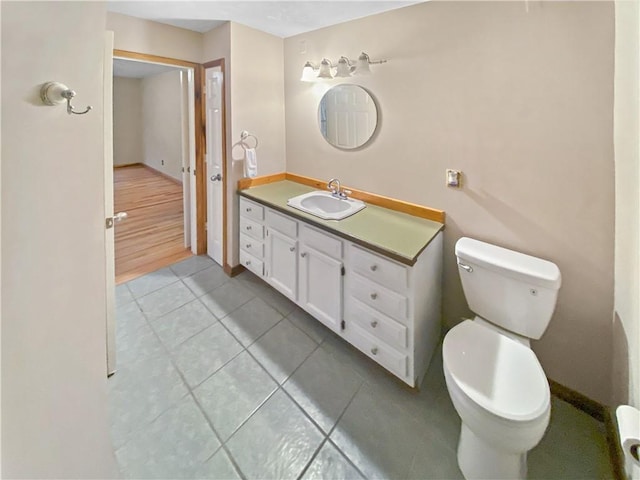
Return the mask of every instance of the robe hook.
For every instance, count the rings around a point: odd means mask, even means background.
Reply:
[[[55,105],[64,103],[66,100],[67,108],[67,112],[69,115],[73,114],[80,115],[88,113],[92,108],[91,106],[87,106],[85,110],[81,112],[75,110],[70,101],[76,96],[76,92],[70,89],[65,85],[58,82],[47,82],[42,87],[40,93],[41,99],[45,105]]]

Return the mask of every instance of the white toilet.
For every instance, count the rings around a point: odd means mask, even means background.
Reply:
[[[461,238],[456,244],[455,251],[464,292],[470,308],[477,316],[472,320],[465,320],[447,333],[443,343],[443,366],[447,387],[454,406],[462,421],[458,452],[459,467],[466,479],[525,479],[527,474],[526,453],[540,442],[549,423],[550,411],[550,393],[545,373],[530,346],[529,339],[539,339],[546,329],[554,310],[561,281],[560,271],[554,263],[468,238]]]

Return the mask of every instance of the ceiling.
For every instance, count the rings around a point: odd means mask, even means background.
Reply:
[[[155,75],[169,71],[181,69],[179,67],[175,67],[159,64],[149,63],[126,59],[114,58],[113,63],[113,77],[142,78]]]
[[[240,1],[226,0],[204,1],[127,1],[109,0],[106,8],[111,12],[147,19],[203,33],[212,29],[227,21],[232,21],[284,38],[409,5],[419,3],[426,0],[361,0],[339,1],[326,0],[304,1],[297,0],[281,1]]]

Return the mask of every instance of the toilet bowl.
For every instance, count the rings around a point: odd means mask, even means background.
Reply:
[[[453,404],[461,420],[461,432],[458,447],[458,464],[466,479],[525,479],[527,474],[526,453],[540,442],[548,425],[550,416],[550,395],[548,382],[541,365],[531,348],[529,340],[540,338],[546,329],[554,311],[561,280],[559,269],[551,262],[469,238],[461,238],[456,244],[456,255],[464,293],[470,308],[477,316],[472,320],[466,320],[454,327],[446,334],[443,344],[443,368],[447,387]]]
[[[443,367],[447,386],[453,405],[462,421],[461,433],[458,450],[458,463],[465,478],[503,479],[526,478],[526,453],[541,441],[548,424],[550,416],[550,397],[548,384],[541,366],[532,351],[526,346],[483,325],[478,321],[466,320],[449,331],[443,343]]]

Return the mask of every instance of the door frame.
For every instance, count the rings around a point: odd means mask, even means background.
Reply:
[[[205,72],[207,68],[219,67],[223,78],[221,90],[221,106],[222,130],[221,134],[222,142],[222,185],[222,251],[223,269],[228,275],[232,275],[232,269],[227,260],[227,187],[228,183],[227,174],[227,142],[226,99],[226,84],[227,80],[225,68],[225,61],[223,57],[215,60],[207,62],[201,65],[201,80],[203,95],[206,90],[204,87],[205,83]],[[205,131],[204,126],[206,122],[206,102],[202,101],[203,128],[203,132]],[[204,176],[205,185],[204,192],[205,200],[206,198],[206,176]],[[206,149],[206,139],[202,139],[204,140]],[[206,168],[203,164],[203,169]]]
[[[205,224],[207,216],[206,207],[206,181],[204,155],[206,146],[205,141],[205,126],[203,94],[204,74],[203,65],[184,60],[117,49],[113,49],[113,58],[120,58],[192,68],[194,73],[195,149],[195,159],[196,219],[196,230],[197,234],[196,245],[196,254],[206,253],[207,247],[206,229]],[[226,246],[226,237],[223,235],[223,253]],[[223,213],[226,209],[226,199],[223,198]]]

